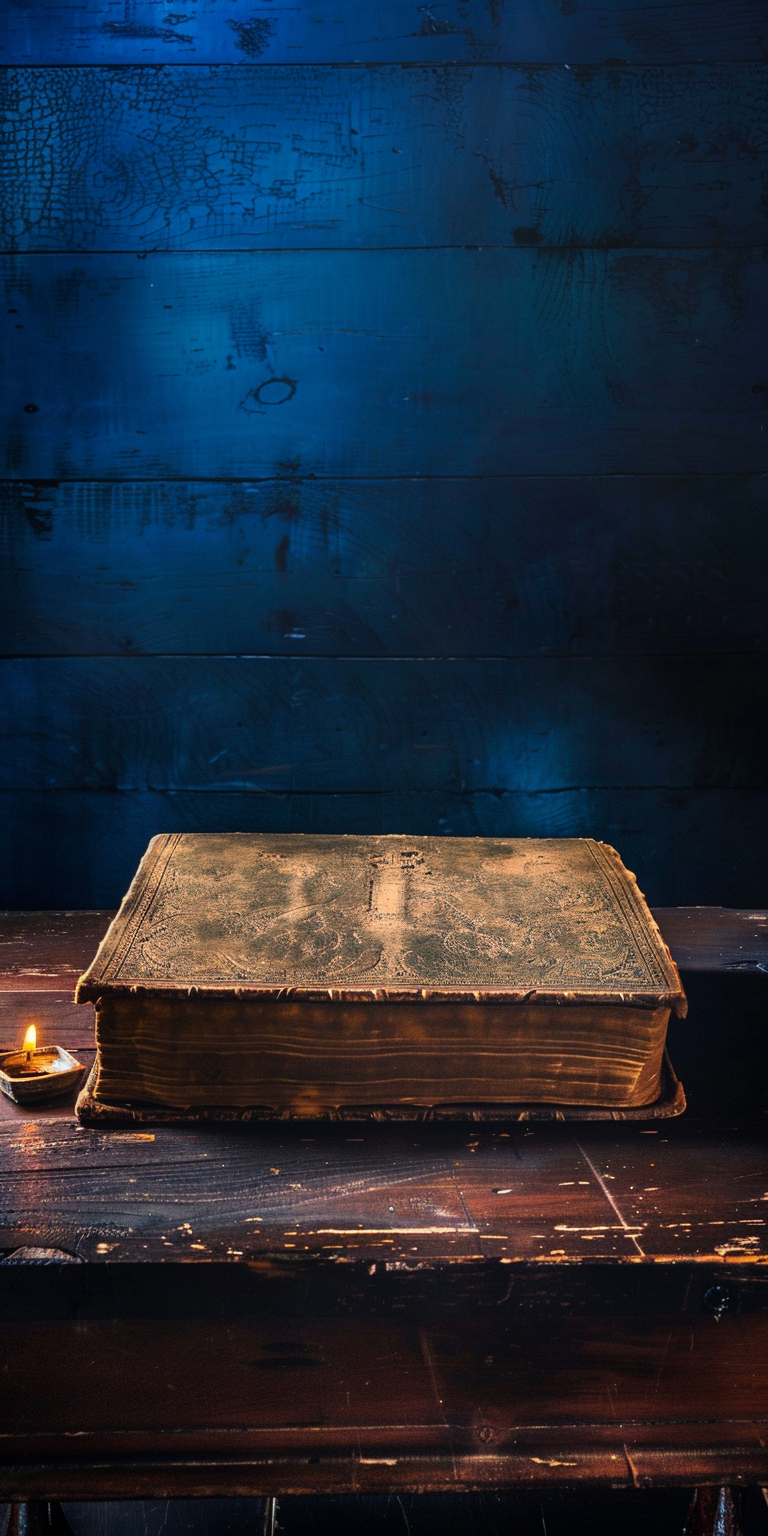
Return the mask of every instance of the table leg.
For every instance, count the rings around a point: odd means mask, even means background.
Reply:
[[[728,1486],[720,1487],[703,1487],[696,1489],[689,1511],[685,1528],[685,1536],[741,1536],[740,1528],[732,1492]]]

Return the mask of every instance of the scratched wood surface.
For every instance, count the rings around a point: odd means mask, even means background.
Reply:
[[[181,12],[169,12],[162,0],[82,0],[74,5],[55,0],[17,0],[0,14],[0,59],[9,62],[91,63],[240,62],[333,63],[407,61],[431,63],[503,59],[537,62],[599,63],[612,57],[634,63],[712,60],[763,61],[768,50],[768,26],[761,0],[699,0],[694,13],[684,0],[582,0],[578,6],[549,4],[547,0],[496,0],[438,0],[427,6],[416,0],[377,0],[362,7],[353,0],[313,0],[302,6],[267,7],[255,12],[229,14],[214,0],[202,0]]]
[[[288,471],[329,475],[650,472],[759,470],[766,467],[764,351],[761,345],[768,291],[762,254],[745,250],[519,250],[351,251],[241,254],[35,255],[3,257],[6,304],[1,402],[6,428],[6,473],[9,478],[141,478],[273,476]]]
[[[0,912],[0,990],[27,992],[31,990],[74,988],[74,983],[94,954],[114,913],[101,910],[90,911]]]
[[[701,907],[655,908],[655,916],[679,966],[688,971],[718,972],[751,971],[768,974],[768,914],[764,911],[742,911],[700,906]]]
[[[539,1128],[497,1136],[334,1136],[84,1132],[65,1118],[29,1117],[0,1127],[5,1263],[0,1263],[0,1295],[13,1342],[4,1362],[0,1488],[55,1496],[336,1490],[498,1486],[561,1480],[637,1484],[764,1480],[768,1294],[764,1210],[768,1169],[763,1129],[681,1126],[668,1136],[605,1129],[565,1135]],[[33,1254],[55,1249],[60,1260],[35,1267]]]
[[[444,68],[380,67],[365,70],[266,65],[8,70],[2,83],[3,103],[15,147],[0,171],[0,240],[5,250],[222,249],[478,245],[725,246],[758,244],[768,236],[768,216],[762,196],[768,135],[768,66],[752,64],[655,68],[528,66]]]
[[[763,1113],[749,1121],[686,1119],[663,1126],[510,1127],[509,1132],[436,1127],[217,1128],[104,1132],[79,1128],[67,1103],[31,1115],[6,1101],[0,1124],[0,1301],[7,1330],[0,1423],[0,1494],[122,1497],[495,1487],[580,1482],[641,1486],[714,1481],[764,1482],[767,1470],[765,1406],[768,1371],[768,1162]],[[72,978],[99,939],[110,914],[57,912],[0,916],[0,1031],[21,1029],[30,1015],[87,1059],[91,1009],[71,1005]],[[764,914],[687,912],[660,913],[668,934],[683,932],[681,959],[724,965],[749,932],[753,956],[765,955]]]
[[[261,1131],[238,1127],[158,1128],[151,1132],[87,1131],[75,1123],[72,1111],[32,1115],[11,1105],[0,1123],[3,1248],[54,1247],[88,1260],[256,1259],[277,1253],[294,1257],[434,1264],[477,1258],[541,1263],[623,1261],[765,1264],[768,1251],[765,1201],[768,1172],[764,1127],[713,1127],[691,1122],[657,1132],[616,1126],[510,1128],[510,1134],[436,1128],[354,1127],[355,1137],[306,1125]]]
[[[48,1490],[121,1487],[115,1458],[130,1457],[121,1477],[157,1490],[212,1487],[224,1457],[239,1489],[266,1492],[264,1458],[276,1456],[276,1487],[367,1486],[368,1473],[337,1463],[351,1449],[378,1467],[383,1486],[449,1486],[446,1453],[469,1458],[456,1481],[473,1486],[554,1476],[619,1481],[629,1475],[621,1447],[628,1442],[646,1454],[641,1478],[664,1481],[690,1480],[693,1451],[710,1473],[759,1478],[765,1474],[764,1397],[768,1360],[765,1205],[768,1164],[763,1125],[682,1122],[655,1130],[636,1127],[513,1127],[510,1134],[380,1127],[352,1136],[317,1129],[84,1132],[66,1111],[33,1116],[12,1107],[0,1126],[3,1252],[13,1261],[40,1247],[59,1251],[54,1266],[2,1265],[0,1292],[15,1343],[5,1360],[2,1487],[48,1478]],[[112,1461],[111,1483],[92,1466],[96,1456]],[[306,1455],[333,1462],[326,1472],[309,1472]],[[471,1461],[490,1450],[502,1458],[492,1466]],[[60,1267],[67,1254],[87,1265]]]
[[[768,558],[768,476],[733,475],[692,477],[617,476],[321,481],[297,477],[262,482],[6,482],[0,485],[0,602],[4,616],[2,647],[4,655],[206,654],[369,655],[457,655],[713,653],[763,649],[768,639],[768,610],[763,600],[763,574]],[[728,546],[729,578],[722,568],[723,547]]]

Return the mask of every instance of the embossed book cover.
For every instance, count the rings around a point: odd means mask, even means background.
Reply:
[[[589,1106],[609,1112],[642,1110],[663,1098],[666,1030],[671,1010],[686,1012],[678,972],[633,878],[612,848],[591,840],[220,834],[173,834],[154,838],[96,957],[77,985],[77,1001],[95,1003],[98,1054],[95,1071],[78,1107],[82,1118],[108,1119],[108,1106],[198,1114],[330,1115],[474,1113],[523,1105]]]

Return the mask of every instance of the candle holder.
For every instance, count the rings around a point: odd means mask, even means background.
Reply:
[[[38,1103],[50,1098],[61,1096],[75,1088],[84,1066],[69,1052],[58,1045],[0,1053],[0,1089],[17,1104]]]

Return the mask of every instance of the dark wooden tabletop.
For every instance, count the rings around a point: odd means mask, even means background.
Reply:
[[[471,1126],[213,1127],[102,1131],[77,1126],[71,1101],[33,1112],[0,1100],[0,1307],[6,1322],[0,1408],[0,1495],[45,1497],[500,1486],[545,1479],[644,1482],[768,1481],[768,1159],[764,1112],[702,1117],[643,1124]],[[71,1004],[74,979],[93,953],[110,913],[4,914],[0,920],[0,1040],[13,1046],[33,1018],[44,1036],[93,1059],[93,1012]],[[687,970],[761,971],[768,964],[768,914],[680,908],[657,914],[670,945]]]

